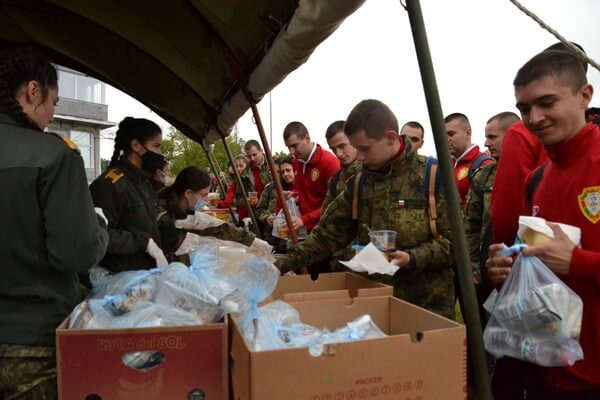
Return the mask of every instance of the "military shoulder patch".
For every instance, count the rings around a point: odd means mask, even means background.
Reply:
[[[590,221],[595,224],[600,220],[600,186],[585,187],[582,192],[578,197],[579,206],[584,216]]]
[[[74,150],[79,151],[79,149],[75,143],[71,140],[65,137],[62,137],[63,142],[70,148]]]
[[[113,184],[117,183],[120,179],[124,177],[124,173],[120,171],[117,169],[111,169],[109,170],[108,170],[105,176],[105,179],[110,180],[112,184]]]

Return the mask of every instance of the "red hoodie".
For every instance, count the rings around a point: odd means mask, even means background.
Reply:
[[[322,149],[318,144],[317,148],[311,159],[304,165],[294,158],[292,162],[295,176],[294,187],[299,196],[298,203],[299,208],[302,215],[302,220],[309,233],[319,221],[320,217],[322,203],[326,196],[329,181],[340,168],[339,160],[331,153]]]
[[[534,135],[527,129],[522,121],[517,121],[507,129],[503,142],[500,160],[499,160],[492,190],[491,209],[493,233],[493,243],[504,243],[508,245],[513,245],[518,227],[518,219],[521,209],[521,201],[524,191],[525,178],[548,158],[547,154],[544,148]]]
[[[455,179],[460,197],[462,210],[464,210],[466,206],[466,198],[470,185],[469,171],[472,164],[482,153],[477,145],[474,145],[455,162],[454,171]],[[490,159],[482,162],[480,166],[484,166],[494,161]]]
[[[600,222],[600,155],[600,128],[589,122],[576,136],[564,143],[547,148],[550,159],[544,170],[544,174],[532,197],[531,205],[528,204],[527,195],[523,195],[522,215],[536,215],[549,221],[569,224],[581,228],[581,248],[575,248],[572,255],[569,275],[559,277],[583,300],[583,320],[580,341],[584,354],[584,359],[575,363],[573,367],[561,368],[541,368],[542,374],[551,385],[566,389],[600,389]],[[531,175],[526,180],[527,185]]]

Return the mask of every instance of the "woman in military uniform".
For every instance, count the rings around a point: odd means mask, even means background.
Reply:
[[[0,240],[0,314],[3,318],[0,333],[0,399],[57,399],[56,377],[55,330],[81,299],[82,295],[77,273],[85,271],[97,263],[104,254],[108,240],[105,222],[96,216],[88,188],[83,161],[74,144],[55,135],[43,132],[53,118],[55,106],[58,100],[57,71],[42,55],[32,49],[1,49],[0,56]]]
[[[106,255],[100,263],[102,267],[114,272],[139,269],[148,269],[160,266],[165,266],[167,262],[161,249],[161,237],[157,221],[159,210],[156,192],[151,183],[151,174],[163,165],[164,158],[161,154],[162,136],[160,127],[150,120],[127,117],[119,124],[115,139],[114,152],[108,169],[91,184],[90,188],[94,204],[102,209],[108,221],[109,244]]]
[[[188,232],[204,236],[213,236],[219,239],[238,242],[248,246],[253,246],[264,251],[270,252],[271,248],[269,244],[258,238],[252,233],[228,223],[224,223],[218,226],[200,230],[192,229],[177,229],[174,224],[174,220],[183,219],[197,210],[203,209],[210,189],[211,181],[209,175],[199,168],[191,166],[180,171],[172,185],[162,190],[159,195],[161,207],[165,210],[159,218],[159,222],[163,243],[163,249],[169,260],[176,260],[174,253],[180,246]]]

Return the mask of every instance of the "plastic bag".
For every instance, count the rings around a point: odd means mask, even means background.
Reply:
[[[322,335],[309,343],[309,353],[314,357],[318,357],[323,353],[324,345],[328,344],[348,342],[386,337],[387,335],[379,329],[379,327],[374,323],[369,315],[365,314],[348,323],[344,327],[336,329],[334,332],[324,331]]]
[[[536,257],[519,254],[493,306],[490,319],[484,331],[484,343],[487,350],[497,357],[509,356],[547,367],[572,365],[576,361],[583,358],[583,352],[578,342],[581,326],[583,305],[581,299]]]
[[[268,297],[275,290],[280,274],[280,272],[273,264],[262,258],[250,256],[245,261],[239,269],[229,277],[229,281],[239,294],[241,303],[238,314],[242,314],[243,323],[246,324],[255,317],[257,305]]]
[[[284,210],[280,210],[274,220],[272,234],[276,237],[281,239],[288,240],[289,238],[289,231],[283,211]],[[287,201],[287,204],[289,211],[291,217],[302,217],[299,209],[294,198],[290,197]],[[297,228],[296,232],[298,240],[306,239],[307,235],[307,231],[305,227],[302,227],[298,229]]]
[[[364,315],[358,318],[333,332],[315,327],[301,322],[298,312],[290,305],[282,301],[275,301],[258,309],[256,318],[243,331],[246,341],[250,344],[254,351],[261,351],[285,348],[300,348],[307,347],[311,355],[315,357],[322,355],[325,345],[329,344],[379,338],[386,336],[373,322],[369,315]]]
[[[213,289],[218,285],[210,282],[200,280],[197,275],[192,272],[184,264],[178,263],[173,263],[170,267],[163,272],[158,279],[153,299],[155,303],[174,307],[194,314],[204,323],[211,323],[219,320],[224,316],[224,312],[219,306],[220,299],[224,296],[216,297]]]
[[[148,270],[138,270],[121,272],[113,275],[109,274],[107,275],[97,274],[92,280],[93,287],[90,296],[92,298],[101,298],[108,296],[122,294],[144,300],[148,300],[152,295],[156,286],[156,277],[162,273],[164,269],[158,268]]]
[[[255,351],[262,351],[290,347],[294,333],[290,327],[296,325],[301,324],[299,313],[290,305],[282,301],[278,300],[266,305],[258,309],[253,320],[244,325],[242,330],[247,341]]]

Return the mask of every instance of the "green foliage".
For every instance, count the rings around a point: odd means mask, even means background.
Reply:
[[[277,151],[273,156],[274,160],[276,158],[282,157],[283,158],[290,156],[290,154],[283,151]]]
[[[162,151],[169,161],[172,175],[174,176],[185,167],[192,166],[202,167],[210,169],[210,164],[205,153],[200,145],[177,130],[173,129],[169,134],[167,139],[163,140]],[[213,152],[213,158],[216,162],[219,169],[224,170],[229,161],[226,154],[223,142],[219,141],[215,145]],[[233,135],[226,138],[227,143],[233,157],[242,152],[244,141]]]

